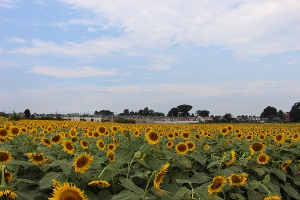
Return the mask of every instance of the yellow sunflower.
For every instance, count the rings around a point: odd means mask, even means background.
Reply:
[[[154,188],[159,189],[164,177],[166,174],[167,170],[170,165],[168,162],[160,169],[160,171],[159,172],[155,174],[154,183]]]
[[[106,154],[109,159],[110,162],[114,162],[115,160],[115,156],[114,152],[110,151],[107,151]]]
[[[107,147],[108,150],[113,151],[117,148],[116,147],[114,143],[110,143],[112,144],[108,144]]]
[[[110,185],[107,181],[103,180],[94,180],[96,181],[92,181],[88,183],[88,185],[92,186],[96,185],[95,186],[102,188],[105,188],[110,186]]]
[[[267,164],[269,160],[269,156],[268,155],[263,153],[264,154],[260,154],[257,159],[257,161],[258,163],[263,165]]]
[[[89,143],[85,140],[80,140],[80,144],[83,149],[87,149],[89,147]]]
[[[220,131],[222,135],[227,135],[229,131],[228,131],[227,127],[223,127]]]
[[[166,145],[168,147],[166,148],[170,148],[169,149],[173,147],[174,143],[173,141],[168,141]]]
[[[240,186],[244,185],[247,179],[247,174],[245,173],[240,174],[242,175],[232,174],[229,178],[230,186]]]
[[[279,144],[283,144],[285,141],[285,137],[284,133],[281,133],[277,134],[274,138],[275,142]]]
[[[49,198],[49,200],[87,200],[89,199],[85,196],[83,191],[82,191],[74,185],[70,184],[67,182],[62,185],[58,187],[55,187],[53,191],[52,198]]]
[[[214,177],[212,184],[208,186],[208,193],[211,194],[220,192],[223,186],[227,181],[226,182],[226,177],[224,176],[216,176],[218,177]]]
[[[74,169],[75,167],[75,172],[82,173],[90,168],[90,165],[93,160],[93,157],[88,154],[84,153],[82,154],[78,157],[77,157],[73,163]]]
[[[294,133],[293,135],[293,139],[296,143],[297,142],[300,140],[300,134],[298,133]]]
[[[13,176],[11,172],[9,172],[6,168],[4,171],[4,177],[7,182],[10,183],[13,178]],[[1,170],[2,168],[0,165],[0,181],[2,179],[2,175],[1,171],[3,170]]]
[[[10,134],[14,137],[20,135],[20,131],[21,132],[19,128],[15,126],[12,126],[10,129]]]
[[[7,164],[12,158],[11,154],[7,151],[1,150],[0,153],[0,164],[3,165]]]
[[[27,155],[31,162],[37,165],[41,165],[45,163],[46,161],[47,163],[47,159],[44,157],[44,153],[36,154],[38,153],[28,153]]]
[[[6,139],[8,135],[8,131],[4,128],[1,128],[0,131],[0,139]]]
[[[58,134],[56,135],[51,138],[51,142],[54,144],[59,144],[63,138],[62,138],[61,134]]]
[[[104,150],[106,146],[103,140],[101,139],[100,139],[96,141],[96,144],[99,150]]]
[[[186,144],[188,146],[188,150],[191,151],[193,151],[196,147],[195,143],[192,141],[187,141]]]
[[[167,135],[167,137],[169,140],[173,140],[175,138],[175,134],[173,132],[169,132]]]
[[[50,145],[52,145],[50,140],[47,138],[42,138],[42,140],[41,140],[44,145],[50,147],[52,146]]]
[[[75,128],[73,128],[69,130],[69,134],[73,139],[73,137],[77,137],[77,132]]]
[[[264,200],[281,200],[281,197],[280,197],[276,195],[271,195],[266,197],[265,196]]]
[[[187,153],[188,151],[188,147],[185,143],[181,142],[182,143],[178,143],[175,148],[175,149],[178,154],[182,154],[183,155]]]
[[[0,198],[5,195],[6,197],[6,199],[14,199],[19,196],[11,190],[7,189],[3,190],[0,190]]]
[[[286,171],[287,167],[291,164],[292,161],[290,160],[288,161],[287,161],[283,163],[282,164],[281,166],[282,170]]]
[[[227,153],[229,159],[226,159],[228,160],[224,163],[228,166],[231,165],[235,160],[236,159],[236,155],[235,151],[231,151],[230,153]]]
[[[141,160],[143,161],[145,159],[146,155],[146,153],[143,153],[140,159]]]
[[[67,152],[69,154],[73,154],[74,152],[74,147],[72,143],[72,141],[68,140],[64,140],[61,145],[63,146],[63,150]]]
[[[184,132],[180,134],[181,138],[185,140],[188,140],[191,136],[192,135],[191,132]]]
[[[148,131],[145,135],[146,139],[150,145],[154,145],[158,143],[159,141],[159,136],[157,132],[153,131]]]
[[[249,146],[250,151],[251,149],[251,153],[252,155],[255,154],[261,154],[264,150],[265,147],[262,143],[257,142],[253,143],[253,144]]]
[[[207,143],[205,146],[204,144],[204,149],[207,150],[209,150],[210,147]]]
[[[117,139],[115,138],[113,138],[113,142],[114,142],[116,146],[119,146],[119,143]]]
[[[97,127],[96,131],[97,129],[97,131],[100,135],[104,135],[106,132],[106,128],[104,126],[101,126]]]

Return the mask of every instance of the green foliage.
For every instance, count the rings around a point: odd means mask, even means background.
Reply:
[[[300,102],[296,102],[298,103],[295,103],[292,107],[290,111],[290,120],[293,122],[300,122]]]

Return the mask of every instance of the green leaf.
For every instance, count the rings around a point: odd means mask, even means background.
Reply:
[[[140,196],[132,192],[127,190],[124,190],[122,191],[116,195],[115,194],[111,200],[140,200]]]
[[[144,194],[144,190],[139,187],[132,182],[132,180],[121,177],[120,179],[119,179],[122,185],[126,188],[140,195],[143,195]]]
[[[185,199],[184,196],[188,195],[188,197],[191,193],[191,192],[188,188],[184,187],[181,187],[178,191],[173,198],[175,200],[180,200]]]
[[[299,174],[299,170],[297,165],[295,163],[291,163],[289,166],[289,167],[291,170],[294,176],[297,176]]]
[[[209,164],[207,167],[207,169],[211,168],[220,164],[220,162],[219,161],[215,161],[210,163]]]
[[[288,195],[298,200],[300,199],[300,197],[297,191],[292,187],[290,183],[285,183],[285,185],[281,184],[281,186]]]
[[[293,180],[296,185],[300,186],[300,175],[298,175],[294,177]]]
[[[62,182],[64,182],[67,178],[64,174],[55,172],[51,172],[47,173],[39,182],[40,184],[40,189],[47,189],[52,187],[53,185],[52,179]]]
[[[285,182],[286,182],[286,175],[285,171],[278,169],[274,169],[275,174],[274,172],[274,174],[279,178]]]
[[[264,199],[264,195],[260,192],[252,190],[248,190],[247,195],[249,200],[263,200]]]
[[[114,163],[116,162],[112,163],[111,163],[108,165],[106,167],[107,170],[115,171],[119,171],[119,167],[118,163]]]
[[[267,184],[265,183],[270,183],[270,174],[268,174],[264,177],[263,182],[264,183]]]
[[[262,168],[254,167],[253,166],[253,170],[260,176],[264,175],[265,173],[265,172]]]
[[[194,175],[190,178],[187,180],[192,183],[202,184],[212,180],[212,179],[207,173],[201,172],[202,173],[196,172],[194,170]]]
[[[176,180],[178,184],[182,184],[186,183],[191,184],[191,182],[185,179],[176,179]]]
[[[251,181],[250,184],[250,190],[253,191],[261,186],[261,183],[259,181],[253,180],[255,181]]]
[[[189,155],[196,160],[198,162],[203,165],[206,163],[206,158],[203,157],[203,154],[198,151],[195,150]]]
[[[248,159],[244,158],[240,158],[239,161],[240,161],[242,165],[247,166],[248,164]]]
[[[73,163],[71,162],[65,162],[59,167],[61,167],[65,175],[68,176],[71,174],[73,167]]]
[[[161,189],[157,189],[153,187],[152,186],[151,190],[153,193],[155,195],[164,199],[169,200],[173,200],[173,198],[169,195],[170,193],[166,191]]]

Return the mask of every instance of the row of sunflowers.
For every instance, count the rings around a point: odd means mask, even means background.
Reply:
[[[300,124],[193,124],[189,125],[151,124],[125,124],[90,122],[53,121],[31,120],[9,121],[5,118],[0,118],[0,199],[49,200],[94,200],[153,199],[174,200],[191,199],[216,200],[221,199],[278,200],[300,199],[299,193],[300,189],[299,159],[300,151]]]

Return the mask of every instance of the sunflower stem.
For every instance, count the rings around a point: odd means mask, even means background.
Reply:
[[[98,177],[100,180],[101,175],[103,174],[106,169],[106,167],[104,167],[102,171],[99,175]]]
[[[144,200],[145,200],[146,196],[146,194],[147,194],[149,190],[148,189],[150,182],[153,176],[156,172],[155,170],[151,175],[147,183],[144,194],[143,199]]]
[[[129,176],[129,172],[132,164],[135,158],[135,157],[134,155],[132,159],[128,165],[127,180]]]
[[[7,166],[4,165],[3,164],[1,169],[2,171],[2,176],[0,188],[5,188],[6,187],[5,176],[5,167]]]

